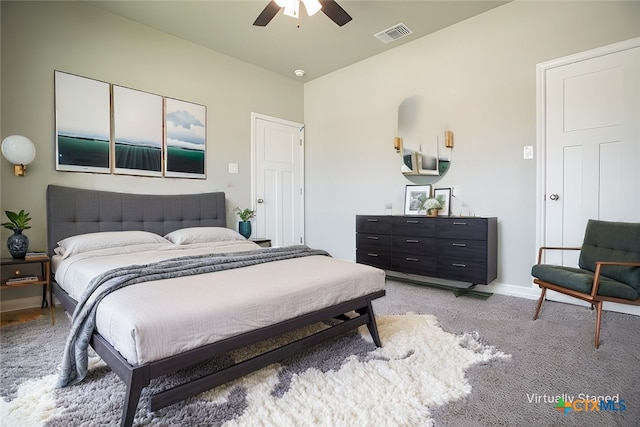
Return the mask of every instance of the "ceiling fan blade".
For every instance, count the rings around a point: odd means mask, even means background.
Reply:
[[[352,17],[339,5],[333,0],[319,0],[322,6],[321,11],[328,17],[335,22],[338,26],[342,26],[352,20]]]
[[[256,19],[253,24],[255,26],[260,26],[264,27],[271,21],[280,10],[282,8],[273,0],[271,0]]]

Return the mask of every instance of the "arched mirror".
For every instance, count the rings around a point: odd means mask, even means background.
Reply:
[[[408,179],[417,183],[431,183],[436,182],[449,170],[451,159],[452,145],[452,134],[448,132],[440,137],[438,133],[427,129],[426,121],[419,96],[413,96],[404,100],[398,107],[398,137],[395,143],[396,149],[401,156],[401,171]]]

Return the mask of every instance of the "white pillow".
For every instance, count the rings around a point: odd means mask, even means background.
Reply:
[[[59,241],[55,252],[63,255],[63,258],[67,258],[72,255],[94,250],[103,249],[128,245],[155,243],[169,243],[166,239],[154,233],[143,231],[114,231],[112,232],[98,232],[72,236]]]
[[[176,230],[164,236],[164,238],[178,245],[183,245],[197,243],[202,243],[224,241],[246,240],[244,237],[235,231],[224,227],[193,227]]]

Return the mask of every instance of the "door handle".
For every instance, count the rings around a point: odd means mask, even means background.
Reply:
[[[550,200],[555,201],[557,201],[559,199],[559,195],[554,193],[549,196]]]
[[[256,201],[261,204],[262,203],[265,201],[261,198],[260,198]]]

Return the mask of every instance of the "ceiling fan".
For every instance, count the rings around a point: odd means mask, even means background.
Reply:
[[[353,19],[341,6],[337,4],[335,0],[301,0],[309,16],[311,16],[320,10],[328,17],[335,22],[338,26],[342,26]],[[257,18],[252,25],[265,27],[275,16],[283,7],[285,15],[297,18],[299,14],[300,4],[300,0],[271,0]]]

